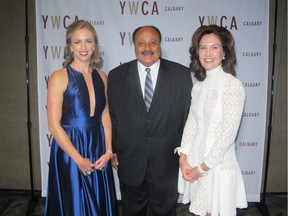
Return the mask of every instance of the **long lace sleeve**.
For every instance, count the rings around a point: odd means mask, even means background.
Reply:
[[[208,154],[204,159],[205,164],[210,168],[214,168],[216,166],[221,162],[229,148],[235,141],[242,115],[245,99],[245,92],[241,82],[236,79],[232,79],[227,85],[224,91],[222,101],[223,99],[222,106],[223,110],[222,111],[222,120],[217,127],[215,133],[215,142]]]

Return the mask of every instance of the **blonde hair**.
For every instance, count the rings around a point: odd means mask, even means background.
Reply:
[[[74,55],[72,51],[71,50],[71,38],[75,31],[85,28],[92,32],[95,44],[95,49],[91,57],[90,62],[90,66],[93,68],[99,68],[101,67],[103,63],[103,59],[101,58],[99,50],[99,46],[97,34],[94,28],[89,22],[82,20],[78,20],[69,25],[66,32],[66,45],[64,51],[64,57],[65,61],[61,64],[65,67],[70,64],[74,59]]]

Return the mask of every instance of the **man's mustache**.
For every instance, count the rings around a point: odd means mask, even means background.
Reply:
[[[141,53],[144,55],[148,54],[153,55],[154,53],[154,52],[150,50],[146,50]]]

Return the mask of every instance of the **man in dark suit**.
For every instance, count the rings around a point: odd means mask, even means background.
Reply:
[[[174,153],[174,149],[180,145],[183,130],[190,106],[192,82],[190,73],[188,69],[182,65],[161,58],[161,50],[160,46],[161,38],[161,33],[155,26],[143,26],[136,29],[133,33],[133,41],[137,59],[121,65],[109,72],[108,79],[108,97],[113,130],[113,142],[114,158],[112,161],[114,167],[118,169],[122,203],[123,216],[172,215],[176,215],[176,207],[178,196],[177,188],[178,172],[179,168],[178,163],[178,155]]]

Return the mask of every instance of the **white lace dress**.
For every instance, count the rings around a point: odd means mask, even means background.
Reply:
[[[204,162],[210,169],[207,175],[200,177],[196,182],[188,182],[183,179],[180,170],[178,188],[180,193],[183,194],[183,203],[187,203],[191,202],[189,210],[197,215],[206,216],[208,211],[213,216],[227,216],[236,215],[236,208],[247,208],[247,203],[243,177],[236,157],[235,148],[235,140],[241,119],[245,98],[245,93],[241,82],[231,75],[224,72],[220,66],[208,72],[205,80],[201,82],[197,82],[193,87],[192,94],[192,102],[188,118],[185,127],[182,139],[181,147],[177,148],[178,153],[182,152],[187,155],[187,161],[193,167],[197,166]]]

